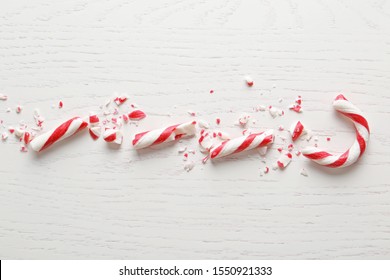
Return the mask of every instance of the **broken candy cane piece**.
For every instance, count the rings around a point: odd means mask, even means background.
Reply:
[[[306,169],[302,168],[300,172],[301,175],[307,177],[308,175],[308,173]]]
[[[90,136],[94,139],[92,140],[96,140],[100,137],[101,133],[101,127],[99,126],[94,126],[89,129],[89,132]]]
[[[194,135],[196,131],[196,121],[189,122],[175,125],[173,125],[168,127],[140,133],[136,134],[132,142],[134,149],[140,149],[152,146],[158,144],[172,141],[177,140],[183,137],[190,136]]]
[[[184,170],[188,172],[192,170],[193,169],[195,165],[194,162],[188,162],[190,163],[186,163],[184,166]]]
[[[143,111],[139,110],[135,110],[128,114],[129,119],[132,120],[140,120],[146,117],[146,115]]]
[[[341,94],[335,98],[333,105],[334,109],[352,121],[355,127],[355,141],[349,149],[343,153],[337,154],[332,154],[324,150],[319,149],[315,147],[307,147],[302,150],[302,154],[306,157],[323,166],[334,168],[339,168],[351,165],[358,161],[365,151],[370,137],[370,129],[367,120],[361,111]]]
[[[250,76],[246,76],[245,79],[246,82],[249,87],[252,87],[254,85],[254,81],[253,80]]]
[[[89,124],[92,126],[98,125],[100,121],[99,117],[94,113],[92,111],[89,116]]]
[[[304,126],[300,121],[296,121],[291,125],[290,130],[291,136],[293,141],[295,141],[303,135],[307,133]]]
[[[277,162],[278,167],[281,169],[285,168],[291,161],[292,159],[292,154],[288,152],[284,153],[282,153],[278,159]]]
[[[24,132],[23,136],[23,140],[25,144],[28,144],[31,140],[31,135],[30,133],[26,131],[27,132]]]
[[[302,112],[302,109],[300,105],[294,104],[292,105],[290,105],[289,109],[298,113]]]
[[[8,99],[8,96],[1,94],[0,95],[0,100],[4,100],[4,101]]]
[[[16,113],[19,113],[17,114],[21,113],[21,112],[23,108],[21,105],[18,105],[16,108]]]
[[[113,143],[115,143],[119,145],[122,143],[123,137],[122,133],[120,130],[114,129],[108,129],[104,131],[103,138],[106,142]]]
[[[8,126],[8,130],[12,135],[15,131],[15,129],[14,128],[10,126],[9,128]]]
[[[124,95],[123,96],[119,96],[115,98],[114,97],[114,102],[119,106],[126,102],[128,98],[128,96]]]
[[[273,107],[274,106],[270,106],[269,105],[268,110],[272,118],[276,118],[278,116],[282,116],[284,115],[284,111],[279,108]]]
[[[1,136],[2,140],[5,141],[8,137],[8,133],[4,132],[3,132]]]
[[[236,153],[253,149],[265,146],[271,144],[274,140],[274,134],[273,130],[268,130],[258,133],[254,133],[249,135],[231,139],[232,140],[227,140],[218,145],[214,147],[210,150],[210,155],[211,159],[219,158],[230,155]]]
[[[79,117],[75,117],[65,122],[56,128],[38,136],[33,139],[30,143],[33,150],[38,152],[43,150],[49,147],[53,144],[69,137],[75,134],[85,128],[89,124]],[[16,135],[16,130],[15,133]]]
[[[208,153],[213,145],[214,141],[212,137],[208,132],[203,132],[205,133],[201,133],[201,135],[199,139],[198,140],[199,146],[200,144],[200,149],[202,153]]]
[[[44,120],[44,118],[40,115],[40,111],[38,109],[34,109],[34,111],[33,115],[36,125],[40,128],[42,128]]]
[[[198,123],[199,127],[204,129],[208,129],[210,126],[208,122],[203,120],[199,120]]]
[[[59,101],[59,105],[58,106],[60,109],[63,108],[63,101]]]
[[[243,113],[239,118],[238,122],[240,126],[245,127],[247,124],[250,118],[250,115],[249,115],[245,113]]]
[[[260,155],[261,156],[265,156],[267,152],[268,148],[267,146],[265,146],[257,148],[257,150]]]
[[[186,112],[191,116],[195,116],[194,117],[196,116],[196,112],[190,110]]]
[[[16,129],[15,130],[15,136],[18,137],[22,137],[25,131],[23,128],[18,128]]]

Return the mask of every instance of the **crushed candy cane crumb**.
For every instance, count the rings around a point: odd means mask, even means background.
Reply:
[[[250,87],[252,87],[254,85],[254,81],[253,80],[250,76],[246,76],[245,79],[246,84]]]

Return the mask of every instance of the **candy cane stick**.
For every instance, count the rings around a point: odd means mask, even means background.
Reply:
[[[227,156],[232,154],[256,148],[263,147],[269,144],[273,143],[274,138],[274,134],[273,130],[266,130],[265,132],[255,133],[245,136],[240,137],[225,141],[211,149],[210,154],[211,159],[219,158],[222,157]]]
[[[164,128],[154,130],[140,133],[136,134],[132,142],[135,149],[140,149],[148,147],[154,145],[167,142],[173,141],[181,138],[185,136],[190,136],[194,135],[196,131],[195,127],[196,123],[194,120],[193,122],[189,122],[181,124],[174,125]]]
[[[62,124],[58,127],[39,136],[32,140],[30,144],[33,150],[39,152],[47,148],[53,144],[71,136],[88,126],[88,123],[84,121],[79,117],[75,117]]]
[[[351,119],[355,127],[356,137],[352,146],[344,153],[334,155],[315,147],[308,147],[302,150],[302,154],[308,158],[321,165],[333,168],[339,168],[351,165],[357,161],[365,151],[369,138],[370,132],[367,120],[359,109],[350,102],[341,94],[336,97],[334,101],[333,106],[336,110],[348,118]]]

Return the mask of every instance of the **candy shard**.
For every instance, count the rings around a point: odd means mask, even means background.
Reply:
[[[16,129],[15,130],[15,136],[18,137],[22,137],[25,131],[23,128],[18,128]]]
[[[21,105],[18,105],[16,108],[16,113],[19,113],[17,114],[21,113],[21,112],[23,108]]]
[[[94,139],[92,140],[96,140],[100,137],[101,133],[101,127],[99,126],[94,126],[90,128],[89,127],[89,132],[90,136]]]
[[[92,126],[98,125],[100,121],[99,117],[95,113],[91,112],[89,116],[89,124]]]
[[[307,177],[308,175],[308,173],[306,169],[302,168],[300,172],[301,175]]]
[[[186,163],[184,166],[184,170],[188,172],[192,170],[193,169],[195,165],[194,162],[188,162],[190,163]]]
[[[201,120],[199,120],[198,123],[200,128],[209,129],[210,125],[207,121]]]
[[[254,85],[254,81],[253,80],[250,76],[246,76],[245,79],[246,82],[249,87],[252,87]]]
[[[3,132],[1,136],[1,137],[3,141],[7,140],[8,137],[8,133],[4,132]]]
[[[119,106],[126,102],[128,98],[128,96],[126,95],[122,95],[124,96],[119,96],[114,98],[114,102]]]
[[[119,144],[119,146],[122,142],[123,138],[122,132],[120,130],[116,129],[110,129],[112,128],[105,130],[103,134],[103,138],[106,142]]]
[[[245,127],[247,124],[250,117],[251,116],[245,113],[243,113],[239,118],[238,122],[240,126]]]
[[[1,94],[0,95],[0,100],[3,100],[4,101],[8,99],[8,96]]]
[[[132,120],[140,120],[146,117],[146,115],[143,111],[139,110],[135,110],[128,114],[129,119]]]
[[[291,136],[293,141],[295,141],[302,136],[307,133],[304,126],[300,121],[296,121],[291,125],[290,130]]]
[[[292,158],[292,154],[288,152],[284,153],[282,153],[278,159],[277,162],[278,167],[281,169],[283,169],[291,162]]]
[[[268,148],[267,146],[265,146],[257,148],[258,153],[262,156],[265,156],[267,152]]]

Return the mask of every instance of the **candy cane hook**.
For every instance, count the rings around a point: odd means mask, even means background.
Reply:
[[[352,146],[344,153],[333,155],[326,151],[313,147],[308,147],[302,150],[303,155],[317,163],[326,167],[337,168],[345,167],[353,164],[362,156],[367,146],[370,134],[368,123],[362,112],[341,94],[334,99],[333,108],[348,118],[351,119],[355,127],[356,137]]]

